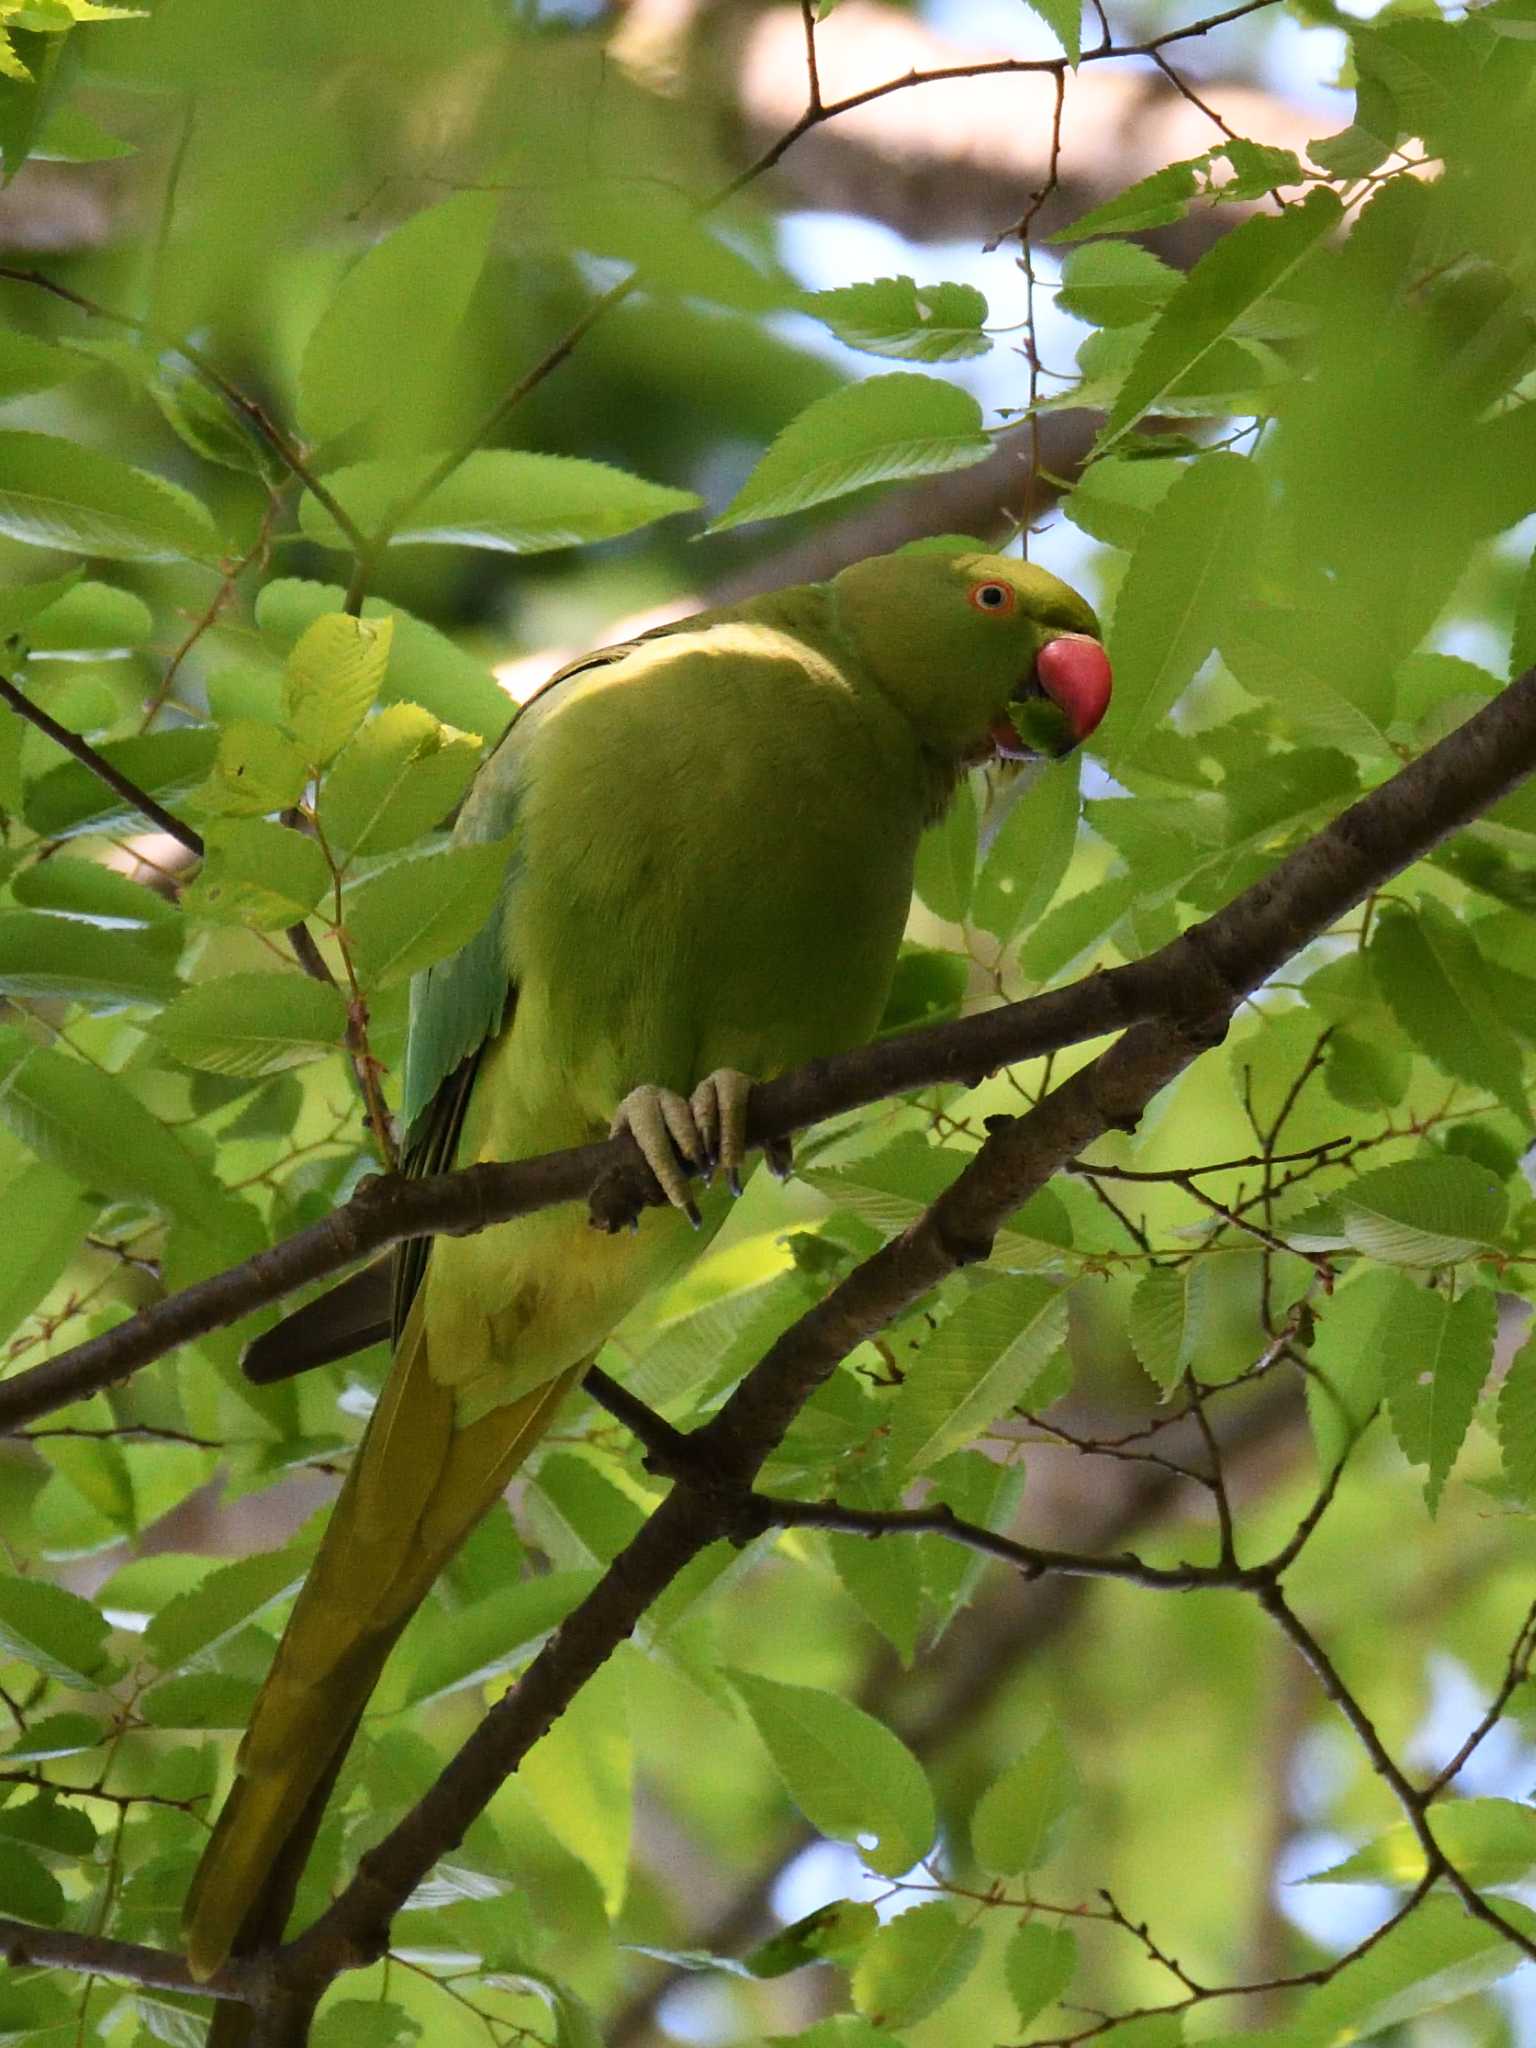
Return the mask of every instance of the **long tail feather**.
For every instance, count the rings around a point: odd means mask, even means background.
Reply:
[[[186,1946],[193,1971],[209,1976],[226,1958],[278,1940],[325,1801],[391,1647],[449,1559],[541,1437],[583,1368],[573,1369],[463,1428],[455,1428],[453,1393],[431,1374],[420,1299],[403,1330],[394,1367],[258,1698],[237,1759],[236,1778],[195,1875],[185,1913]],[[243,2015],[233,2007],[219,2018],[230,2026]]]

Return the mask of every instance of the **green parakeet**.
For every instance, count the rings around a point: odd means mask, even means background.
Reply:
[[[192,1968],[207,1976],[229,1956],[279,1939],[331,1783],[391,1646],[449,1558],[507,1485],[613,1327],[699,1244],[685,1168],[716,1164],[736,1184],[749,1082],[868,1040],[880,1020],[908,913],[918,841],[970,765],[1075,746],[1104,715],[1111,679],[1092,610],[1070,587],[1033,565],[961,549],[907,551],[858,563],[833,579],[701,615],[573,663],[532,698],[481,772],[455,829],[461,842],[516,837],[497,914],[472,942],[415,981],[403,1088],[409,1171],[534,1156],[629,1128],[674,1205],[647,1212],[635,1234],[602,1235],[570,1204],[467,1236],[409,1245],[394,1263],[395,1361],[254,1709],[231,1790],[195,1876],[185,1922]],[[370,1282],[335,1297],[360,1303],[350,1341],[326,1341],[329,1356],[373,1338]],[[223,2006],[213,2040],[239,2040],[240,2008]],[[257,1367],[270,1378],[282,1331],[261,1339]]]

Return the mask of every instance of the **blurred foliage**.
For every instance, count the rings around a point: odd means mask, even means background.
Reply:
[[[513,709],[490,666],[713,583],[807,533],[836,544],[850,494],[980,462],[998,429],[950,370],[1002,344],[974,285],[864,277],[802,293],[752,186],[701,212],[739,167],[727,113],[616,57],[606,25],[477,3],[93,6],[0,3],[0,151],[113,194],[104,241],[0,270],[0,629],[6,677],[190,828],[197,857],[11,709],[1,710],[0,1326],[18,1370],[328,1213],[385,1146],[411,973],[467,941],[492,904],[503,848],[449,848],[441,828]],[[665,1962],[677,2039],[838,2044],[1076,2038],[1166,2048],[1183,2030],[1313,2048],[1368,2037],[1441,2048],[1530,2038],[1496,1995],[1519,1953],[1439,1887],[1354,1963],[1327,1967],[1419,1882],[1424,1856],[1373,1761],[1242,1592],[1096,1587],[1068,1631],[973,1695],[950,1678],[956,1643],[1010,1657],[1018,1583],[942,1538],[798,1533],[697,1561],[410,1903],[389,1962],[332,1990],[316,2043],[587,2041]],[[1536,55],[1530,0],[1355,19],[1308,0],[1299,15],[1347,33],[1356,116],[1302,160],[1238,136],[1107,199],[1070,231],[1059,299],[1091,332],[1058,394],[1019,364],[1017,413],[1094,406],[1104,425],[1064,513],[1093,544],[1118,687],[1088,767],[1056,766],[1020,795],[976,785],[925,845],[890,1029],[1133,959],[1217,907],[1535,661]],[[1529,1937],[1533,1839],[1528,1604],[1536,1487],[1536,1347],[1517,1348],[1536,1259],[1530,1188],[1536,799],[1517,792],[1296,959],[1144,1120],[1019,1211],[992,1256],[850,1359],[799,1419],[766,1477],[775,1490],[872,1509],[922,1501],[1061,1545],[1196,1402],[1239,1417],[1285,1380],[1305,1395],[1313,1455],[1272,1425],[1268,1465],[1234,1467],[1231,1500],[1245,1561],[1279,1549],[1342,1458],[1343,1481],[1296,1562],[1291,1589],[1394,1758],[1434,1771],[1504,1687],[1498,1721],[1433,1814],[1452,1860]],[[355,1444],[385,1364],[379,1354],[260,1390],[239,1375],[240,1344],[266,1317],[207,1337],[9,1441],[0,1457],[0,1914],[170,1948],[209,1806],[316,1533],[293,1520]],[[618,1552],[661,1491],[624,1431],[582,1407],[449,1570],[397,1654],[345,1773],[299,1903],[308,1918]],[[685,1427],[838,1277],[921,1211],[983,1136],[1087,1050],[809,1133],[787,1191],[758,1178],[705,1258],[616,1334],[602,1361]],[[0,1979],[0,2033],[29,2041],[195,2041],[198,2001],[14,1966]],[[790,1854],[789,1808],[843,1850],[829,1900],[757,1948],[701,1949],[711,1923]],[[1217,1556],[1214,1500],[1187,1486],[1137,1543],[1151,1565]],[[231,1560],[204,1488],[271,1499],[273,1547]],[[1132,239],[1195,209],[1225,226],[1187,276]],[[1339,1905],[1282,1915],[1276,1879],[1326,1867]],[[1312,1971],[1325,1981],[1243,2007],[1196,1989]],[[334,983],[302,974],[286,934],[304,924]],[[868,358],[861,375],[811,341],[811,321]],[[614,295],[564,361],[547,359],[605,291]]]

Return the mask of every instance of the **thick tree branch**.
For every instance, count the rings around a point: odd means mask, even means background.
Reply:
[[[249,1995],[249,1972],[239,1963],[228,1964],[211,1979],[200,1981],[193,1977],[182,1956],[138,1943],[118,1941],[100,1935],[45,1928],[8,1918],[0,1918],[0,1959],[11,1969],[61,1969],[133,1982],[140,1985],[227,2000],[245,2000]]]

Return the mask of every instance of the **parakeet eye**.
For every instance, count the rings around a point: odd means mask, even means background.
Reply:
[[[998,582],[985,582],[973,587],[969,593],[969,602],[979,610],[997,613],[1012,612],[1017,598],[1011,586]]]

